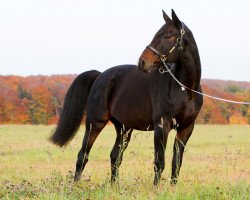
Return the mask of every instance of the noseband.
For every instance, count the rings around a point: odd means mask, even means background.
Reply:
[[[185,33],[184,26],[183,22],[182,25],[180,32],[180,37],[177,38],[176,42],[172,48],[170,49],[167,55],[165,54],[160,53],[160,52],[153,47],[149,45],[146,48],[152,51],[158,56],[159,56],[161,61],[164,65],[160,67],[159,72],[162,74],[166,72],[168,72],[172,69],[173,63],[166,63],[167,60],[169,56],[176,48],[180,51],[184,50],[183,49],[183,45],[182,47],[183,42],[183,38]],[[171,68],[165,67],[165,70],[164,67],[165,66],[167,65]]]

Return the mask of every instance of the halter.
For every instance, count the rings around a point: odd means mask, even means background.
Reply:
[[[250,105],[250,102],[243,102],[230,100],[214,96],[204,93],[198,91],[190,88],[180,82],[171,71],[171,70],[173,67],[173,63],[166,63],[166,61],[168,57],[173,51],[177,46],[178,48],[178,50],[181,51],[183,50],[183,46],[182,46],[184,34],[185,34],[184,25],[182,22],[182,27],[180,31],[180,36],[177,40],[174,46],[169,50],[168,55],[162,54],[157,50],[151,46],[149,45],[145,48],[149,49],[159,56],[161,61],[163,65],[159,70],[160,73],[162,74],[168,72],[179,86],[180,86],[182,91],[187,90],[200,95],[203,96],[213,99],[226,102],[229,103],[239,104],[246,105]],[[175,128],[176,126],[176,122],[174,117],[173,119],[173,124]],[[179,138],[176,139],[179,140],[181,142]],[[185,146],[184,144],[181,145]]]
[[[183,44],[183,39],[185,32],[184,28],[184,24],[182,22],[182,26],[180,32],[180,37],[177,38],[176,42],[172,48],[169,51],[167,55],[165,54],[160,53],[160,52],[151,46],[149,44],[146,48],[151,50],[152,51],[158,56],[159,56],[161,61],[164,65],[159,68],[159,72],[162,74],[171,71],[174,65],[173,63],[166,63],[167,60],[169,56],[176,48],[177,47],[179,51],[182,51],[183,49],[182,42]],[[167,64],[168,67],[166,67]],[[164,68],[165,67],[165,70]]]

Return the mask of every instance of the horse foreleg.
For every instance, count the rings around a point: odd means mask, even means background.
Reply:
[[[154,131],[154,150],[155,148],[154,157],[154,169],[155,173],[154,182],[155,187],[159,182],[161,177],[161,173],[162,173],[165,167],[165,151],[167,142],[168,134],[170,130],[170,126],[168,122],[163,122],[163,119],[161,118],[160,122],[159,122],[153,126],[155,127]]]
[[[187,145],[188,140],[192,133],[194,128],[194,123],[190,125],[187,128],[180,130],[177,131],[176,137],[174,142],[173,151],[172,167],[171,184],[176,184],[177,182],[177,178],[178,178],[182,162],[183,154],[185,147],[186,143]]]

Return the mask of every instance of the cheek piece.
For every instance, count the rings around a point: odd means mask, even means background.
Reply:
[[[168,72],[173,68],[175,64],[167,62],[167,60],[169,56],[176,48],[181,52],[183,49],[183,39],[185,32],[184,28],[184,24],[182,22],[182,26],[180,31],[180,35],[177,39],[176,42],[173,47],[169,50],[167,55],[162,53],[153,47],[149,45],[146,48],[150,50],[156,54],[160,59],[162,63],[166,63],[164,64],[166,65],[163,65],[159,68],[159,72],[162,74],[166,72]],[[164,66],[167,65],[168,66],[167,68]]]

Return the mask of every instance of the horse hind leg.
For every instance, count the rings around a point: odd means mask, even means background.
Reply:
[[[111,183],[113,183],[117,180],[119,173],[119,168],[121,164],[123,156],[123,153],[127,147],[129,142],[131,138],[131,134],[133,130],[126,127],[119,122],[113,119],[112,122],[115,126],[117,136],[116,139],[114,146],[110,154],[111,164]]]
[[[101,131],[105,126],[107,124],[108,120],[106,121],[100,122],[86,123],[86,129],[82,145],[82,147],[79,152],[76,164],[76,168],[74,180],[77,181],[81,178],[82,171],[84,170],[85,166],[88,161],[88,156],[93,145],[97,137]]]

